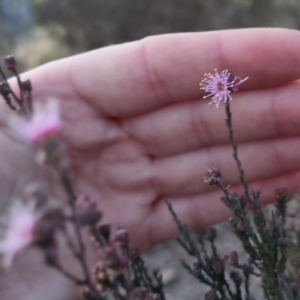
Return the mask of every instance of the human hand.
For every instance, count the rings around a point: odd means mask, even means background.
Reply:
[[[229,69],[234,75],[249,78],[234,95],[231,105],[233,113],[233,124],[240,155],[250,186],[262,189],[264,203],[272,202],[275,188],[285,186],[291,193],[297,190],[300,176],[297,171],[300,161],[297,151],[300,145],[298,124],[300,107],[297,97],[300,93],[300,84],[296,81],[300,76],[300,34],[295,31],[279,29],[249,29],[214,32],[167,35],[147,38],[141,41],[109,47],[51,63],[22,75],[23,79],[32,79],[35,99],[53,96],[61,100],[63,127],[62,137],[68,145],[73,176],[78,188],[78,192],[87,194],[97,201],[104,212],[106,221],[113,225],[126,227],[130,233],[133,245],[143,250],[176,234],[176,229],[164,202],[168,199],[181,220],[191,229],[207,226],[225,219],[230,214],[220,200],[221,191],[203,185],[203,176],[208,168],[219,167],[225,184],[231,184],[233,189],[240,190],[237,169],[231,155],[232,150],[229,144],[224,112],[222,105],[217,109],[206,101],[198,85],[207,71]]]

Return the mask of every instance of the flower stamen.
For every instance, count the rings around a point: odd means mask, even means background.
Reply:
[[[214,103],[218,108],[221,100],[225,102],[233,99],[232,98],[231,93],[237,91],[239,85],[249,78],[247,77],[243,79],[239,77],[233,75],[227,70],[223,70],[220,74],[215,68],[215,74],[208,73],[204,74],[205,78],[200,82],[200,89],[201,89],[210,94],[203,96],[204,99],[208,98],[212,98],[212,100],[209,104]]]

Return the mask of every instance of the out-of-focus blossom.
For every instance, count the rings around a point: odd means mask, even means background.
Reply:
[[[14,122],[13,126],[20,135],[26,140],[32,143],[36,143],[48,137],[56,134],[60,131],[61,127],[61,122],[59,114],[59,108],[58,103],[55,99],[51,99],[44,104],[36,104],[34,113],[30,120],[18,120]]]
[[[240,77],[234,76],[227,70],[223,70],[220,74],[216,69],[214,74],[209,73],[204,75],[205,77],[200,84],[200,89],[202,89],[209,94],[202,98],[212,98],[212,100],[209,104],[213,103],[218,107],[221,100],[225,102],[231,100],[232,100],[231,93],[237,91],[239,85],[249,78],[240,79]]]
[[[0,255],[2,258],[2,265],[5,267],[9,267],[13,260],[14,256],[30,245],[34,241],[35,237],[35,226],[39,218],[37,213],[35,211],[34,207],[29,205],[19,204],[18,206],[14,207],[7,225],[7,228],[4,235],[0,241]]]

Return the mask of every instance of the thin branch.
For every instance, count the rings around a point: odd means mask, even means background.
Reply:
[[[229,130],[229,140],[231,143],[233,150],[233,156],[236,162],[239,172],[239,178],[244,188],[244,191],[246,196],[248,200],[250,200],[250,196],[248,183],[246,182],[243,167],[242,169],[242,164],[239,158],[238,153],[238,148],[234,138],[234,135],[232,123],[232,113],[231,113],[229,101],[227,100],[225,103],[226,117],[227,115],[226,122],[227,126]]]
[[[77,199],[70,176],[66,168],[61,168],[60,173],[62,184],[67,194],[68,198],[68,203],[70,207],[72,215],[73,223],[75,231],[77,242],[78,242],[79,250],[76,250],[75,246],[71,240],[67,241],[71,250],[72,250],[74,255],[81,266],[85,279],[87,285],[96,296],[98,293],[91,279],[88,264],[85,255],[86,251],[79,222],[75,212],[76,208],[75,204]]]
[[[21,97],[20,100],[21,106],[25,105],[24,104],[24,96],[22,87],[22,83],[19,75],[17,71],[16,70],[12,73],[16,76],[18,84],[18,85],[20,92]]]
[[[13,90],[8,82],[7,78],[1,67],[0,68],[0,74],[4,81],[7,85],[9,89],[9,90],[13,97],[19,105],[21,109],[22,106],[22,103],[20,99],[17,96]]]
[[[72,281],[76,284],[81,286],[87,284],[87,282],[78,278],[72,274],[68,271],[62,266],[58,263],[58,262],[54,264],[50,264],[50,266],[57,270],[61,273],[66,277]]]

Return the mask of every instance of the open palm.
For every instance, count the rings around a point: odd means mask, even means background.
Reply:
[[[176,230],[164,202],[168,198],[181,219],[191,228],[206,226],[222,220],[228,216],[228,212],[220,200],[220,191],[203,185],[203,176],[208,168],[218,167],[222,172],[225,185],[231,183],[233,189],[239,189],[237,169],[232,158],[225,121],[225,113],[221,103],[218,109],[204,101],[199,85],[205,72],[228,69],[236,76],[249,77],[231,102],[233,114],[233,124],[240,155],[250,186],[262,188],[264,202],[272,201],[275,188],[284,186],[294,193],[300,182],[300,175],[297,171],[300,164],[298,150],[300,146],[300,83],[296,81],[300,76],[300,34],[296,31],[273,29],[252,29],[217,32],[168,35],[148,38],[141,41],[109,47],[51,63],[23,75],[23,79],[31,78],[36,99],[53,96],[60,100],[64,125],[63,136],[68,145],[74,179],[77,184],[78,192],[88,194],[97,201],[105,213],[106,220],[114,225],[127,227],[131,235],[133,245],[144,249],[175,234]]]

